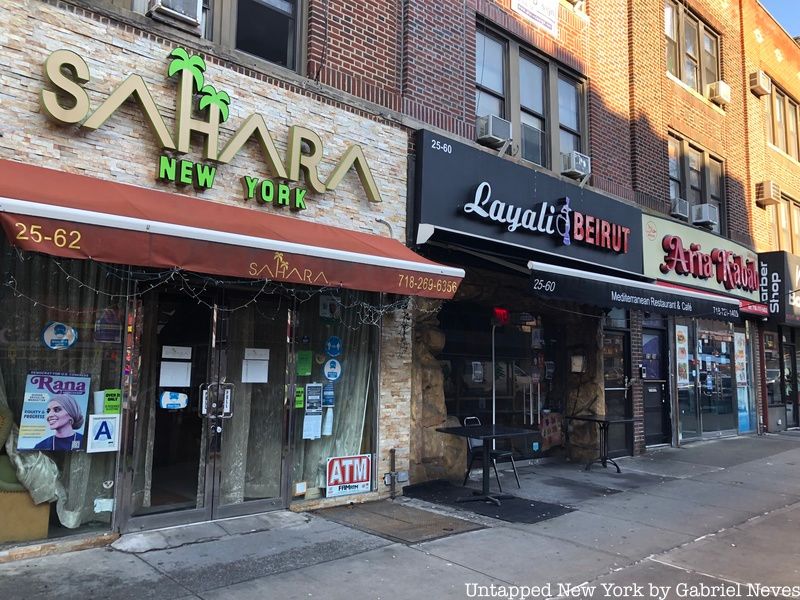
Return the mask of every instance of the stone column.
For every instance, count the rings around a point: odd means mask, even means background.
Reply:
[[[585,317],[565,319],[565,348],[564,367],[567,371],[565,395],[566,394],[565,415],[587,415],[602,416],[606,414],[604,386],[602,331],[599,318],[591,319]],[[586,461],[596,457],[598,452],[598,436],[597,425],[593,423],[574,421],[567,425],[571,428],[568,450],[571,460]],[[574,374],[570,370],[570,357],[576,353],[583,353],[586,362],[584,372]]]
[[[466,464],[466,447],[464,439],[436,432],[436,427],[461,425],[454,416],[448,419],[445,403],[443,375],[436,355],[444,348],[445,336],[440,328],[436,314],[441,301],[416,298],[414,302],[411,408],[410,483],[417,483],[434,479],[458,479],[464,475]]]

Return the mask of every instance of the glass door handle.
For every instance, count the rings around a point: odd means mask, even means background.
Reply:
[[[208,414],[209,394],[209,384],[205,383],[201,384],[199,389],[200,393],[200,402],[199,411],[201,416],[205,416]]]
[[[201,416],[205,416],[212,420],[216,419],[219,415],[219,389],[221,384],[214,382],[209,382],[201,385],[200,388],[201,397],[200,408],[200,412]]]
[[[233,404],[235,385],[231,383],[224,382],[217,385],[221,392],[222,400],[222,409],[219,414],[220,418],[225,419],[230,419],[233,415]]]

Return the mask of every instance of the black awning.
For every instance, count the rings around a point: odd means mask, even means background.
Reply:
[[[627,308],[678,316],[715,319],[729,321],[740,321],[740,302],[736,299],[655,283],[646,283],[587,271],[583,271],[534,261],[529,261],[528,266],[531,272],[529,288],[532,294],[544,299],[573,301],[579,303],[607,308]]]

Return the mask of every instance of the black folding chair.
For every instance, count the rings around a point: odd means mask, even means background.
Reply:
[[[502,488],[497,469],[497,460],[508,458],[511,463],[518,487],[521,488],[520,482],[512,451],[508,450],[489,450],[488,454],[493,467],[500,491],[502,492]],[[482,460],[483,454],[483,448],[484,440],[477,438],[467,438],[468,460],[469,460],[466,474],[462,486],[465,486],[476,458]],[[480,426],[481,422],[479,418],[475,416],[465,417],[463,423],[465,427],[476,426]],[[483,465],[483,468],[488,468],[488,465]]]

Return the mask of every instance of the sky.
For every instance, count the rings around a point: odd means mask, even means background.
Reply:
[[[795,36],[800,36],[800,8],[796,0],[759,0],[762,5],[769,11],[790,35]]]

